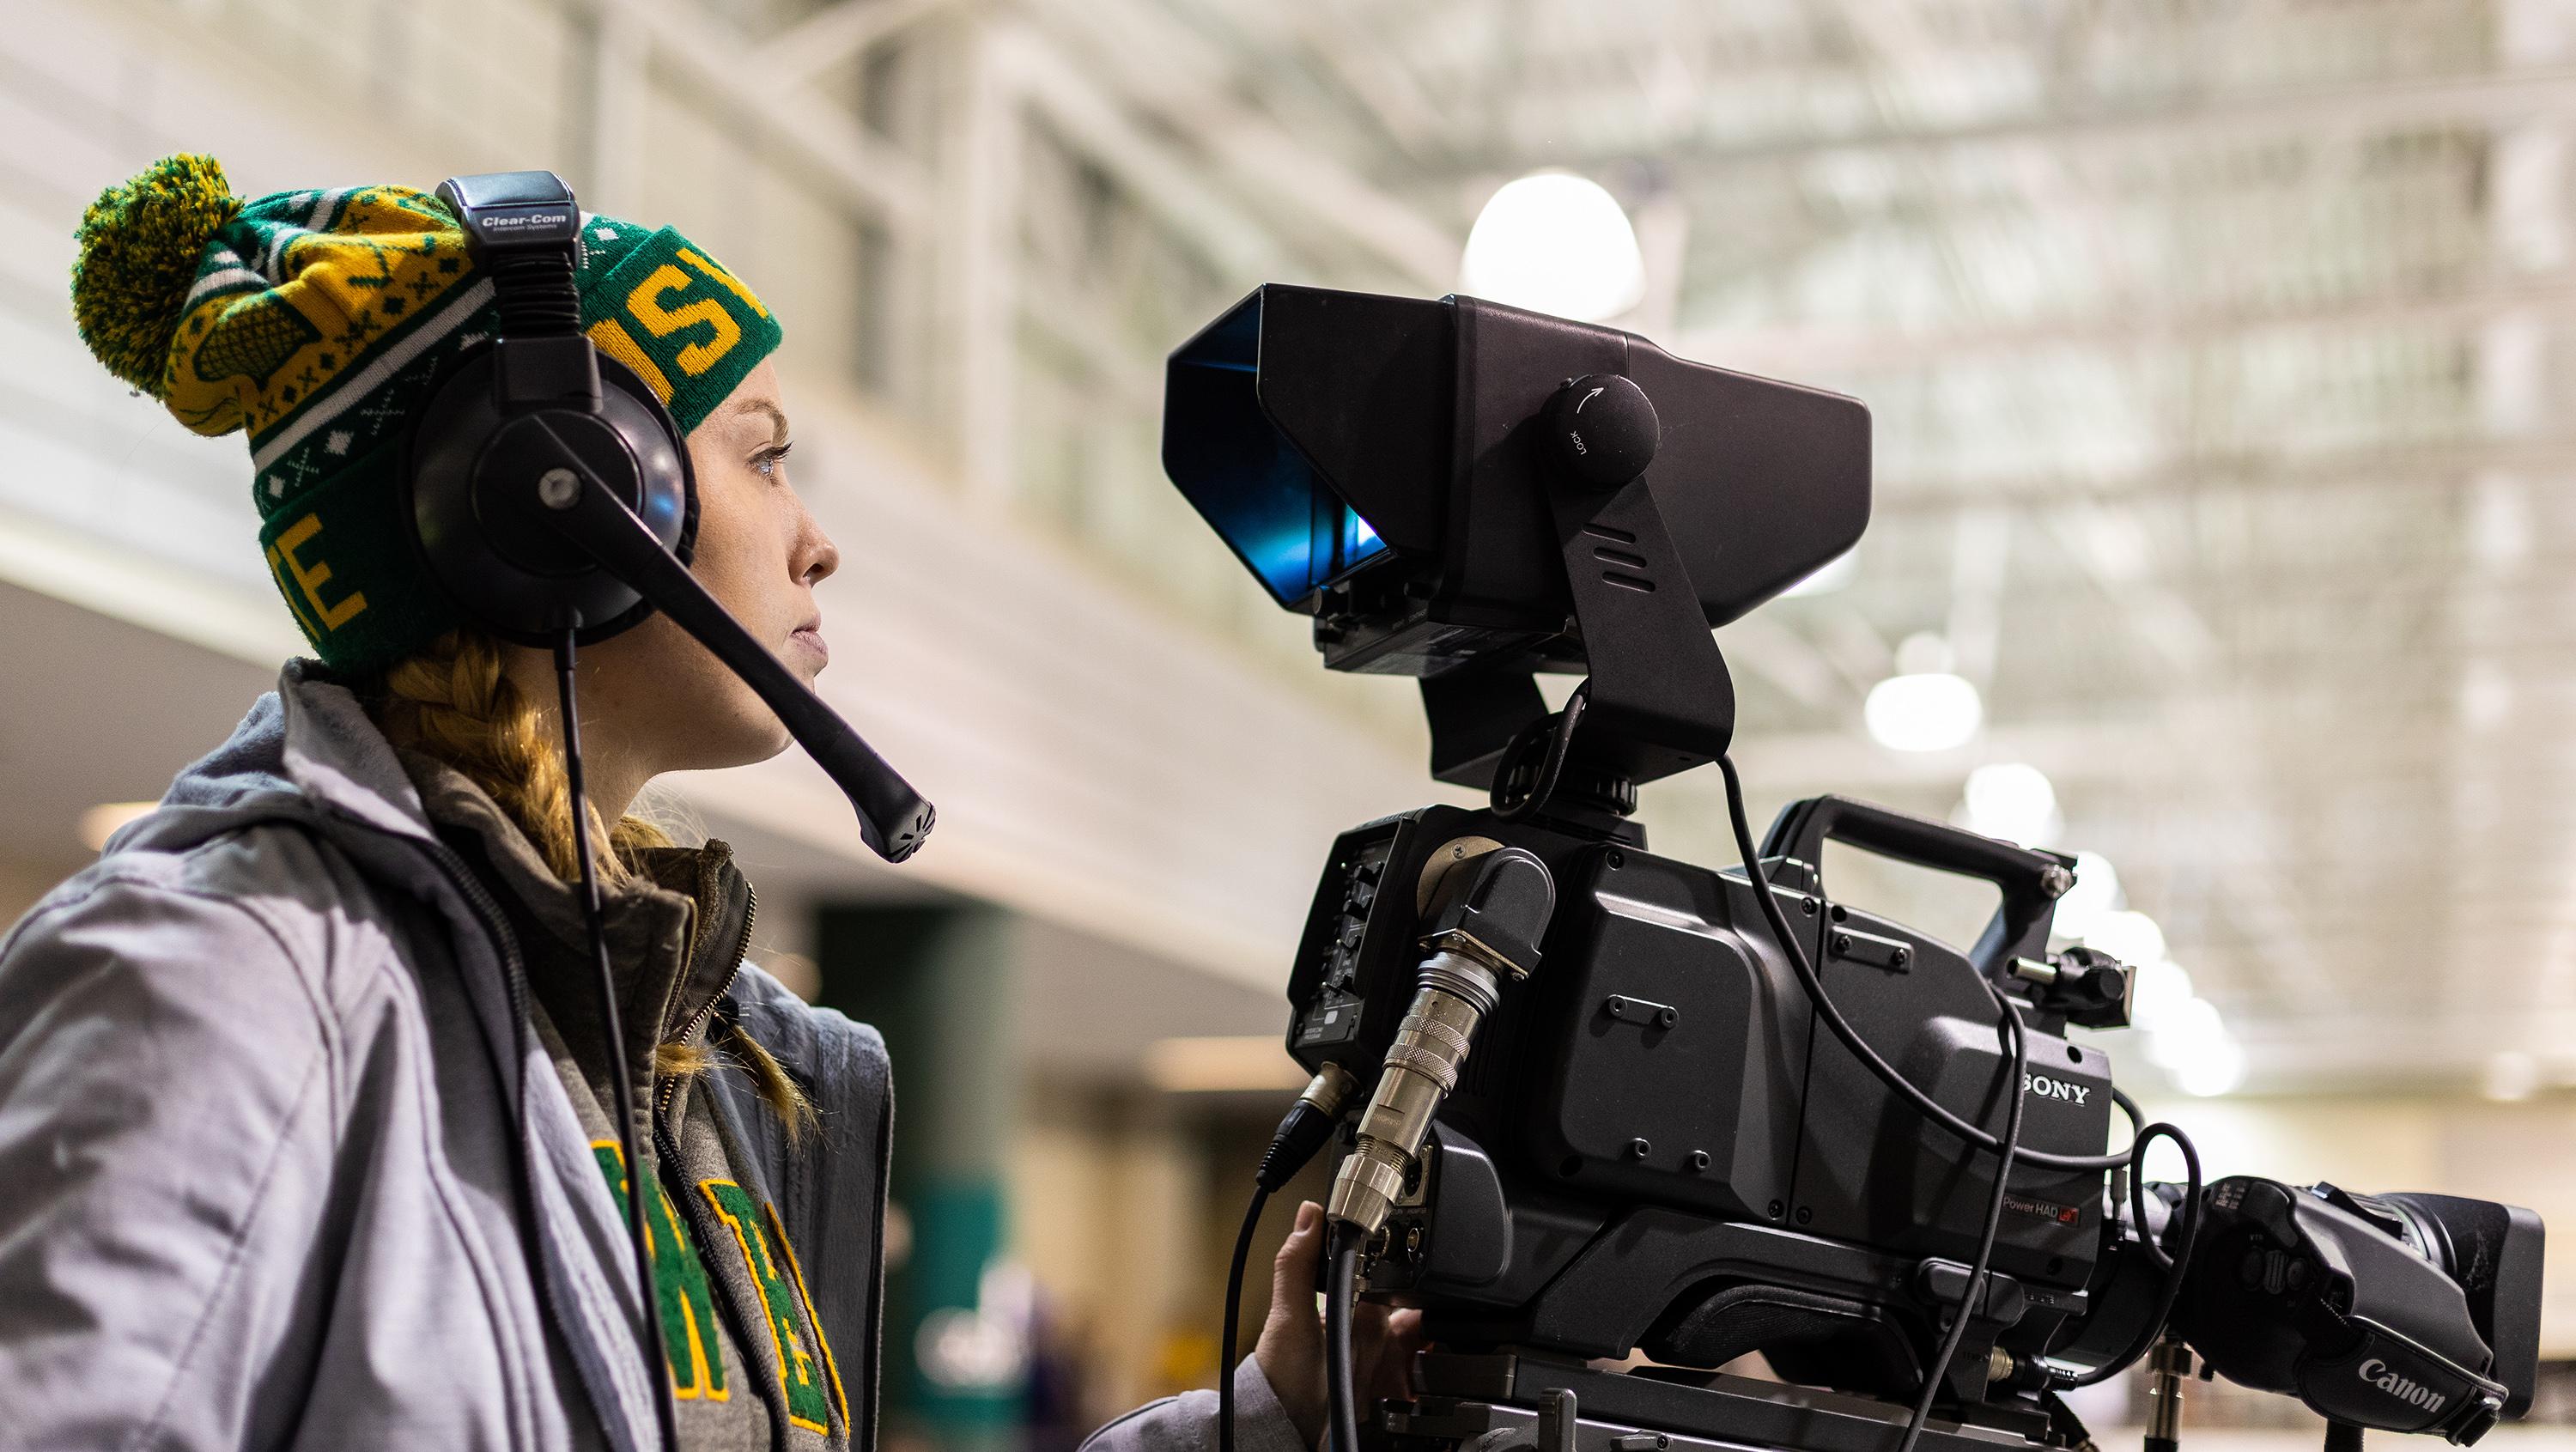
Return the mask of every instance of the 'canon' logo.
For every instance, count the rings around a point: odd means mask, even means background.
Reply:
[[[2090,1086],[2081,1085],[2036,1074],[2025,1074],[2024,1081],[2024,1092],[2042,1097],[2083,1105],[2089,1096]]]
[[[2388,1394],[2430,1413],[2438,1413],[2447,1400],[2447,1396],[2433,1391],[2391,1370],[2378,1358],[2370,1358],[2359,1365],[2358,1374],[2365,1381]]]

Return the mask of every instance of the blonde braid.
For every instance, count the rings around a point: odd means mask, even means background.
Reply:
[[[498,642],[480,632],[461,630],[441,635],[423,651],[389,668],[371,705],[379,726],[393,743],[433,756],[459,771],[497,803],[540,853],[555,876],[568,883],[578,879],[568,779],[549,718],[507,678]],[[770,1053],[729,1020],[727,1030],[768,1105],[786,1124],[791,1142],[815,1115],[807,1098]],[[625,883],[636,874],[630,858],[640,849],[674,845],[662,828],[631,814],[604,831],[593,812],[593,840],[606,842],[595,865],[603,884]],[[683,1078],[713,1066],[714,1056],[692,1045],[668,1042],[655,1046],[655,1074]]]
[[[570,883],[578,877],[568,780],[547,714],[526,699],[504,673],[499,645],[486,634],[459,630],[438,637],[428,648],[388,669],[377,714],[388,739],[446,761],[491,796],[528,837],[557,878]],[[622,883],[634,874],[629,858],[638,848],[672,846],[669,836],[649,821],[626,815],[612,828],[604,827],[593,812],[593,838],[607,844],[596,865],[604,883]]]

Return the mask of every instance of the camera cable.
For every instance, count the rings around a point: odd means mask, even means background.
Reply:
[[[1329,1139],[1356,1081],[1335,1063],[1319,1071],[1278,1126],[1256,1172],[1256,1183],[1232,1252],[1226,1286],[1218,1387],[1219,1403],[1218,1431],[1220,1452],[1234,1452],[1236,1441],[1236,1399],[1234,1387],[1242,1290],[1251,1245],[1268,1198],[1285,1187]]]
[[[2145,1224],[2143,1190],[2136,1192],[2137,1236],[2162,1265],[2165,1273],[2154,1313],[2143,1323],[2124,1352],[2089,1371],[2052,1378],[2052,1384],[2064,1390],[2095,1385],[2125,1371],[2151,1349],[2169,1321],[2189,1271],[2202,1220],[2203,1171],[2195,1145],[2178,1127],[2159,1121],[2140,1130],[2135,1143],[2133,1183],[2142,1187],[2146,1147],[2156,1138],[2170,1139],[2186,1161],[2186,1194],[2180,1209],[2179,1242],[2168,1256],[2157,1243]]]
[[[1504,769],[1498,770],[1489,793],[1489,809],[1500,821],[1518,822],[1538,813],[1555,793],[1570,753],[1572,738],[1588,704],[1589,680],[1575,688],[1560,713],[1529,723],[1518,732],[1501,757]],[[1547,748],[1527,790],[1515,798],[1509,794],[1510,767],[1524,757],[1542,732],[1548,735]]]
[[[1993,984],[1981,980],[2000,1015],[1997,1034],[2007,1048],[2013,1073],[2008,1083],[2009,1105],[1993,1188],[1974,1260],[1957,1310],[1929,1368],[1897,1452],[1912,1452],[1928,1421],[1932,1405],[1973,1316],[1983,1310],[1987,1282],[2010,1177],[2019,1147],[2025,1097],[2018,1089],[2027,1068],[2027,1035],[2018,1010]]]
[[[567,629],[556,638],[554,649],[568,794],[581,897],[607,1049],[614,1110],[626,1184],[627,1225],[642,1308],[643,1351],[650,1365],[660,1446],[673,1452],[679,1447],[671,1369],[665,1347],[650,1248],[646,1206],[652,1187],[645,1184],[635,1119],[636,1096],[620,1022],[614,974],[608,950],[586,798],[577,713],[575,632]]]
[[[2143,1228],[2146,1218],[2142,1176],[2139,1172],[2134,1153],[2138,1135],[2147,1122],[2140,1108],[2130,1095],[2115,1085],[2110,1091],[2112,1101],[2125,1117],[2130,1127],[2133,1158],[2131,1165],[2114,1170],[2111,1193],[2114,1206],[2124,1198],[2130,1203],[2137,1224]],[[2154,1247],[2159,1266],[2167,1263],[2160,1247]]]
[[[1236,1452],[1236,1399],[1234,1387],[1235,1365],[1239,1344],[1238,1331],[1243,1285],[1250,1248],[1270,1191],[1265,1186],[1255,1186],[1233,1248],[1225,1294],[1221,1339],[1222,1344],[1218,1374],[1220,1452]]]
[[[1346,1221],[1332,1221],[1329,1228],[1325,1296],[1325,1366],[1330,1416],[1330,1436],[1324,1452],[1359,1452],[1358,1421],[1352,1318],[1362,1232],[1358,1226]]]
[[[1730,824],[1748,882],[1764,918],[1820,1020],[1872,1074],[1936,1124],[1981,1150],[2000,1155],[2008,1152],[2004,1142],[1930,1098],[1868,1044],[1831,999],[1776,899],[1751,833],[1740,776],[1730,757],[1721,754],[1716,760],[1725,783]],[[2188,1175],[2180,1242],[2168,1260],[2159,1246],[2150,1248],[2167,1269],[2156,1312],[2126,1352],[2089,1372],[2051,1380],[2061,1387],[2081,1387],[2108,1380],[2146,1353],[2169,1319],[2188,1269],[2201,1218],[2202,1175],[2196,1150],[2180,1128],[2161,1121],[2138,1130],[2129,1146],[2118,1154],[2070,1155],[2014,1148],[2021,1160],[2050,1169],[2092,1172],[2126,1168],[2131,1176],[2133,1204],[2139,1212],[2141,1239],[2147,1239],[2143,1213],[2144,1155],[2153,1138],[2169,1138],[2185,1157]],[[2122,1106],[2137,1122],[2134,1103]]]
[[[1750,887],[1768,925],[1817,1014],[1840,1042],[1876,1077],[1946,1131],[1993,1155],[2004,1149],[1997,1137],[1948,1109],[1911,1082],[1869,1044],[1832,1001],[1779,904],[1765,874],[1749,827],[1739,773],[1728,755],[1716,758],[1725,782],[1730,822]],[[2021,1151],[2021,1159],[2044,1168],[2072,1171],[2107,1171],[2131,1162],[2136,1145],[2118,1154],[2074,1155],[2028,1150]]]

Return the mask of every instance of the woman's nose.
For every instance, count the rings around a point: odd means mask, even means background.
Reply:
[[[819,583],[838,571],[841,558],[837,546],[809,514],[805,522],[806,549],[804,553],[804,567],[800,574],[801,581],[809,586]]]

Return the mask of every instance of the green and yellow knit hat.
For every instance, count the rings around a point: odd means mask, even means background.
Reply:
[[[493,332],[492,283],[474,272],[458,222],[433,195],[393,185],[234,197],[212,157],[169,157],[101,195],[84,216],[71,292],[79,333],[101,363],[202,435],[248,430],[263,550],[276,586],[321,660],[344,673],[370,673],[415,652],[460,620],[415,558],[398,485],[407,419],[443,366]],[[744,284],[680,233],[585,214],[578,281],[586,329],[600,351],[630,366],[665,403],[684,432],[699,424],[782,339],[778,322]]]

